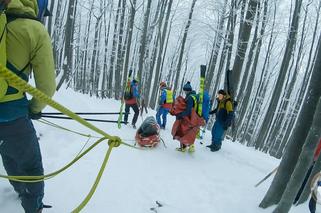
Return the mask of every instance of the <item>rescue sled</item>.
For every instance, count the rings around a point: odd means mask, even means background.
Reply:
[[[150,117],[147,117],[139,128],[136,133],[135,139],[138,144],[143,147],[153,147],[157,146],[161,139],[160,138],[159,131],[160,133],[160,128],[155,119],[153,116],[148,116]]]

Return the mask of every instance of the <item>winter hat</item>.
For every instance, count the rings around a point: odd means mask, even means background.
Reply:
[[[139,82],[137,81],[139,80],[133,79],[132,82],[133,83],[135,84]]]
[[[218,92],[218,94],[221,94],[225,96],[226,94],[226,92],[222,89],[221,88]]]
[[[160,88],[165,87],[167,86],[165,82],[161,82],[160,84]]]
[[[192,91],[192,88],[190,82],[188,81],[183,87],[183,91]]]

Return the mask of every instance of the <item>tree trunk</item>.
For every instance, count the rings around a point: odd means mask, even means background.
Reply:
[[[233,97],[236,97],[236,94],[234,94],[234,89],[236,93],[238,88],[238,87],[242,70],[245,57],[247,50],[248,42],[251,34],[252,24],[253,21],[256,13],[258,0],[250,0],[248,7],[248,9],[246,13],[245,22],[242,27],[242,30],[239,39],[237,52],[232,71],[232,78],[231,85],[233,85],[232,89],[231,87],[231,92]]]
[[[314,152],[320,139],[321,133],[321,99],[319,95],[319,100],[313,118],[313,122],[311,126],[306,126],[306,128],[310,130],[308,134],[297,164],[293,172],[284,192],[280,201],[277,207],[273,212],[276,213],[281,213],[288,212],[290,209],[299,190],[308,170],[311,165],[313,160]],[[321,66],[318,67],[321,68]],[[321,91],[320,94],[321,96]]]
[[[192,19],[194,9],[195,5],[195,4],[197,0],[193,0],[189,15],[189,17],[186,25],[185,28],[180,50],[179,59],[176,70],[176,74],[174,86],[173,90],[175,95],[178,88],[178,85],[180,74],[182,63],[185,47],[188,34],[188,31],[190,27]]]
[[[301,110],[298,119],[298,121],[295,126],[291,136],[285,153],[280,164],[278,171],[267,193],[264,198],[260,204],[260,207],[265,208],[270,206],[279,202],[282,196],[286,186],[293,172],[295,166],[298,160],[299,154],[301,153],[301,149],[309,132],[309,128],[312,124],[313,118],[317,103],[321,94],[321,88],[319,85],[321,81],[321,46],[318,47],[317,59],[315,63],[313,72],[310,81],[309,87],[305,98],[304,105]]]
[[[137,77],[139,82],[142,82],[142,76],[144,72],[144,62],[146,46],[147,34],[149,22],[151,7],[151,0],[148,0],[147,5],[147,7],[144,16],[144,25],[142,35],[141,33],[139,52],[139,56],[138,69],[138,73]]]
[[[299,21],[302,2],[302,0],[296,0],[295,9],[293,15],[293,17],[289,34],[289,38],[286,45],[286,48],[282,62],[279,75],[276,82],[275,88],[274,88],[271,101],[267,110],[267,112],[276,112],[276,111],[278,104],[280,95],[281,95],[284,82],[284,80],[288,71],[289,63],[292,56],[292,52],[294,48],[296,41],[297,34]],[[262,142],[266,140],[266,137],[273,119],[274,117],[275,116],[270,114],[265,116],[258,135],[256,140]],[[255,147],[258,148],[258,146]]]
[[[165,43],[168,27],[169,17],[170,17],[173,0],[169,0],[167,7],[167,10],[164,25],[163,29],[161,31],[162,33],[160,37],[160,43],[157,56],[157,59],[155,71],[155,77],[152,89],[152,97],[154,97],[152,100],[151,107],[154,108],[155,108],[156,102],[158,95],[158,84],[161,72],[161,66],[163,57],[164,48],[166,44]]]

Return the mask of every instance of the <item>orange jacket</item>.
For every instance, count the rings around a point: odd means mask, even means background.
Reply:
[[[195,110],[192,110],[191,115],[189,116],[185,116],[181,119],[174,122],[172,129],[172,134],[173,138],[179,140],[181,144],[182,143],[186,145],[190,145],[194,143],[199,130],[201,125],[202,126],[206,124],[205,123],[204,119],[199,116],[198,115]],[[175,101],[174,105],[171,110],[171,115],[176,115],[181,112],[185,110],[186,105],[185,101],[183,97],[179,96]]]

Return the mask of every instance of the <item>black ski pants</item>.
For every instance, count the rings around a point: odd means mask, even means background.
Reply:
[[[0,123],[0,152],[4,167],[8,175],[13,176],[38,176],[43,175],[43,170],[42,159],[39,145],[35,130],[30,119],[26,118],[21,118],[16,120],[8,122]],[[44,194],[44,182],[42,181],[34,183],[26,183],[11,181],[10,182],[14,189],[19,195],[23,207],[26,213],[34,213],[43,207],[42,201]]]
[[[132,108],[134,112],[134,116],[132,120],[132,125],[135,125],[137,121],[139,114],[139,109],[137,103],[135,104],[130,104],[132,105],[127,104],[125,105],[125,109],[124,122],[126,122],[127,124],[128,120],[128,114],[130,110],[130,108]]]

